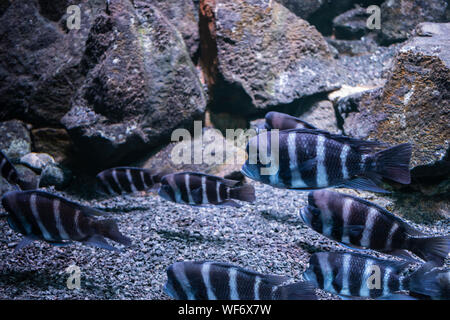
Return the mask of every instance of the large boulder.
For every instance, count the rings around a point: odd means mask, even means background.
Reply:
[[[202,117],[206,106],[206,101],[203,89],[180,34],[155,7],[143,1],[134,1],[134,6],[129,0],[111,2],[109,6],[109,14],[102,14],[97,17],[87,40],[86,59],[88,70],[84,84],[79,89],[73,100],[71,109],[62,120],[72,139],[78,154],[93,167],[105,168],[133,158],[145,150],[163,144],[174,128],[191,126],[193,119]]]
[[[349,113],[345,120],[344,129],[347,134],[360,138],[381,140],[394,145],[405,142],[410,142],[414,145],[411,163],[413,176],[416,171],[420,172],[421,178],[428,176],[448,175],[450,143],[448,139],[450,132],[449,126],[450,120],[450,41],[448,37],[450,33],[450,24],[423,23],[419,25],[416,32],[417,36],[411,39],[401,47],[394,60],[391,73],[386,83],[382,89],[367,94],[368,99],[363,99],[357,108],[357,112]],[[440,165],[440,170],[433,169],[433,165]]]
[[[193,0],[152,0],[147,2],[149,2],[159,9],[181,33],[192,58],[196,58],[198,54],[200,37],[199,36],[199,20],[198,9]]]
[[[0,106],[0,119],[18,118],[39,126],[51,125],[60,127],[60,120],[70,108],[70,100],[77,87],[81,86],[83,79],[81,64],[87,37],[94,16],[100,11],[104,11],[106,6],[105,1],[82,0],[80,1],[70,0],[48,1],[42,0],[12,1],[0,17]],[[71,4],[79,5],[81,17],[80,29],[68,29],[66,9]]]
[[[417,25],[422,22],[448,22],[448,17],[449,9],[448,1],[444,0],[400,0],[396,1],[390,0],[386,0],[381,6],[382,22],[381,20],[380,39],[381,43],[386,44],[403,41],[406,40]]]
[[[327,43],[316,29],[275,1],[263,0],[243,1],[237,0],[223,1],[203,0],[200,5],[201,61],[213,99],[212,109],[244,114],[252,114],[269,108],[292,103],[303,97],[334,90],[339,86],[333,58]]]

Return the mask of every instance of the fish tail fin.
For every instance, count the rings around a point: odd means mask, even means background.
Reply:
[[[442,265],[444,262],[450,251],[450,236],[440,236],[436,237],[409,237],[409,250],[417,255],[427,261],[433,261]]]
[[[436,264],[433,262],[428,262],[424,264],[416,271],[405,279],[407,283],[407,289],[412,292],[415,293],[428,296],[434,299],[450,299],[450,271],[446,270],[438,269]]]
[[[98,230],[101,235],[126,246],[130,246],[131,244],[131,240],[120,233],[117,224],[115,220],[110,219],[108,220],[102,220],[97,222],[98,224]]]
[[[241,200],[241,201],[254,202],[256,199],[255,194],[255,190],[253,186],[249,184],[245,184],[244,186],[232,188],[230,191],[230,197],[234,199]]]
[[[279,287],[278,289],[280,296],[280,300],[317,300],[317,298],[314,285],[308,281],[303,281]]]
[[[387,149],[376,153],[375,156],[375,171],[378,175],[403,184],[409,184],[411,181],[409,166],[412,151],[412,147],[410,143],[405,143]]]

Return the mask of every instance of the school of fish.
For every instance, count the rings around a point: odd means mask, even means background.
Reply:
[[[292,189],[309,192],[307,206],[300,208],[299,214],[304,223],[317,233],[361,252],[320,252],[312,254],[302,281],[294,282],[282,275],[267,275],[224,262],[206,261],[181,261],[168,266],[165,292],[175,300],[317,300],[315,289],[319,288],[347,299],[365,298],[382,299],[450,299],[450,270],[442,267],[450,251],[450,235],[427,236],[387,210],[363,199],[329,190],[335,188],[343,187],[383,193],[388,193],[379,185],[383,178],[402,184],[410,184],[409,164],[412,150],[411,144],[406,143],[391,147],[379,142],[359,140],[321,130],[298,118],[279,112],[268,112],[263,125],[258,127],[258,134],[249,140],[247,147],[247,160],[240,171],[248,178],[277,188]],[[24,237],[14,250],[19,250],[35,241],[43,241],[56,246],[65,246],[74,241],[112,251],[122,251],[109,243],[106,238],[126,247],[132,246],[131,240],[120,232],[117,224],[113,219],[102,218],[106,213],[41,190],[33,189],[21,180],[14,166],[0,150],[0,175],[17,189],[4,194],[1,200],[10,227]],[[231,206],[239,208],[242,202],[252,203],[256,200],[254,187],[250,184],[242,184],[238,181],[197,172],[170,172],[131,167],[116,167],[101,172],[96,176],[97,190],[105,196],[157,190],[159,196],[168,201],[193,206]],[[393,255],[397,258],[391,260],[376,258],[367,254],[371,250]],[[405,275],[405,270],[418,263],[422,265],[413,272]]]

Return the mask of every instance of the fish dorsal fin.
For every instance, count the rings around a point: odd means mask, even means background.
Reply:
[[[361,258],[374,260],[376,265],[378,265],[392,268],[396,272],[400,272],[404,270],[405,268],[414,263],[410,260],[404,260],[400,261],[396,260],[390,260],[382,258],[377,258],[373,256],[367,254],[361,253],[352,253],[352,255],[358,256]]]
[[[226,268],[226,269],[230,268],[234,268],[238,270],[241,272],[251,276],[257,276],[261,278],[261,280],[267,283],[275,286],[280,285],[284,283],[291,278],[289,278],[289,277],[276,275],[272,275],[262,274],[255,271],[243,268],[232,264],[220,262],[209,262],[212,264],[216,266]],[[204,261],[207,262],[209,261]]]
[[[351,199],[367,206],[372,207],[378,210],[384,214],[390,217],[398,223],[403,227],[405,228],[406,232],[410,235],[418,236],[422,236],[425,234],[415,229],[411,226],[405,221],[391,212],[380,206],[367,200],[351,195],[346,194],[345,197],[351,198]]]
[[[324,130],[316,129],[289,129],[289,130],[280,131],[288,133],[290,132],[301,133],[306,133],[325,136],[326,138],[334,140],[347,145],[359,152],[364,153],[369,153],[374,152],[375,149],[388,146],[388,144],[382,142],[374,141],[367,141],[354,138],[338,134],[334,134]]]
[[[238,185],[239,181],[227,179],[225,179],[221,177],[211,175],[195,172],[182,172],[180,173],[175,173],[178,174],[188,174],[193,176],[202,177],[206,177],[211,180],[218,181],[229,187],[234,187],[237,183]]]

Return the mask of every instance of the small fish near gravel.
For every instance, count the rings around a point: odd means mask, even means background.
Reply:
[[[314,286],[309,282],[301,282],[284,285],[289,279],[288,277],[272,275],[265,275],[233,265],[225,263],[202,261],[189,261],[185,262],[178,262],[170,266],[167,270],[167,274],[168,280],[165,286],[165,290],[171,297],[181,300],[316,300]]]
[[[28,245],[35,240],[42,240],[54,245],[66,246],[70,241],[77,241],[105,249],[110,250],[117,251],[120,250],[108,244],[104,237],[106,237],[112,240],[127,246],[131,245],[131,240],[121,234],[114,220],[97,220],[92,217],[103,214],[97,210],[88,207],[82,206],[58,196],[53,195],[49,193],[37,190],[29,191],[12,191],[5,194],[2,198],[2,205],[9,214],[7,219],[10,226],[13,230],[25,236],[15,249],[16,251],[21,249]]]
[[[241,206],[232,199],[243,201],[250,202],[255,202],[255,191],[253,186],[249,184],[237,186],[240,181],[230,180],[206,174],[191,172],[183,172],[181,173],[171,174],[164,176],[161,180],[161,185],[158,194],[165,199],[174,202],[195,205],[225,205],[239,207]]]
[[[450,250],[450,236],[426,237],[425,234],[415,229],[404,221],[388,211],[375,204],[360,198],[327,190],[319,190],[308,194],[308,205],[301,210],[301,216],[304,222],[314,230],[329,238],[351,246],[362,247],[395,254],[399,250],[409,250],[423,259],[442,265]]]
[[[160,172],[143,168],[129,167],[118,167],[114,168],[108,169],[99,173],[96,178],[97,184],[97,190],[107,195],[117,195],[142,191],[146,191],[150,190],[156,186],[167,172]]]

